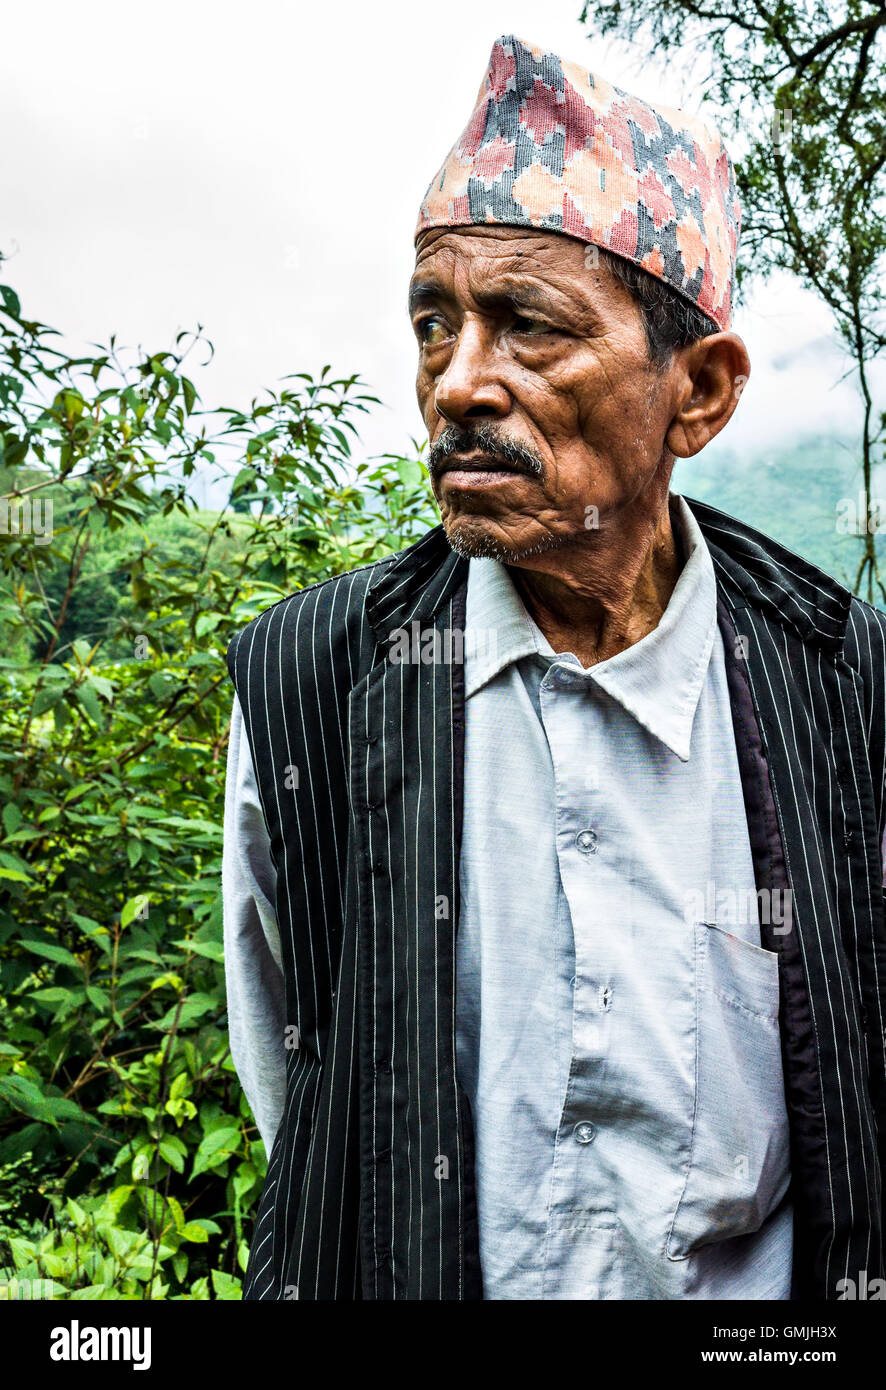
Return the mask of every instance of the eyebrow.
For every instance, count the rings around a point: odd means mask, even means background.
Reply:
[[[559,297],[555,291],[549,292],[527,280],[512,280],[508,278],[501,281],[501,288],[480,293],[477,297],[479,302],[493,305],[507,302],[518,306],[534,308],[547,312],[556,311],[556,301]]]
[[[410,286],[408,298],[408,311],[412,314],[416,309],[425,305],[437,302],[448,297],[440,283],[434,280],[427,280],[414,283]]]
[[[551,295],[529,282],[518,280],[503,280],[500,288],[479,291],[475,296],[477,302],[487,307],[509,305],[518,308],[532,308],[551,313],[557,312],[557,300],[560,296],[555,293]],[[451,296],[436,279],[416,282],[410,288],[408,299],[408,309],[411,315],[420,307],[446,300],[451,300]]]

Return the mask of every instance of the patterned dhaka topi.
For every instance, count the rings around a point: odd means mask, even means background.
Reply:
[[[730,326],[740,214],[731,160],[719,136],[696,117],[681,110],[653,107],[581,67],[511,35],[496,40],[470,121],[431,182],[421,206],[415,237],[428,228],[489,223],[557,230],[634,262],[684,295],[723,330]]]

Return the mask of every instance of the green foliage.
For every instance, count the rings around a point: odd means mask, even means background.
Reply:
[[[127,355],[115,344],[75,360],[63,353],[50,329],[23,318],[14,292],[0,287],[0,637],[0,790],[3,808],[0,851],[0,1279],[52,1280],[54,1296],[76,1298],[237,1298],[256,1204],[265,1173],[265,1151],[233,1070],[227,1044],[219,886],[225,750],[232,696],[223,656],[232,632],[285,593],[408,544],[437,520],[424,468],[417,458],[353,463],[354,418],[372,402],[355,378],[294,376],[244,409],[202,411],[185,363],[205,340],[180,336],[173,351]],[[200,511],[188,491],[197,470],[226,482],[227,503],[215,511]]]
[[[21,1285],[30,1293],[38,1288],[41,1297],[69,1299],[166,1299],[174,1289],[188,1290],[173,1297],[204,1300],[211,1298],[230,1299],[240,1297],[241,1279],[214,1268],[209,1275],[189,1276],[196,1247],[223,1233],[216,1221],[199,1217],[187,1221],[181,1205],[174,1197],[157,1195],[144,1184],[127,1184],[114,1188],[102,1196],[55,1202],[55,1222],[51,1230],[31,1237],[10,1234],[8,1241],[15,1269],[9,1280],[16,1296]],[[245,1265],[247,1244],[242,1240],[239,1249],[240,1264]]]
[[[837,522],[847,501],[856,506],[860,524],[864,525],[863,481],[852,441],[816,436],[770,451],[756,448],[753,452],[719,450],[714,467],[706,450],[694,458],[677,460],[671,484],[675,490],[711,504],[763,531],[797,554],[805,557],[851,589],[858,569],[861,540],[858,534],[841,529]],[[886,465],[873,474],[876,495],[883,496],[886,479]],[[886,551],[886,537],[883,533],[872,536],[882,563]],[[875,593],[876,606],[885,607],[882,598]]]

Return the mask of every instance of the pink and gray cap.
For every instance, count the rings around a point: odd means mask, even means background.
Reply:
[[[722,329],[730,327],[740,215],[732,164],[720,137],[698,118],[681,110],[653,107],[582,67],[510,35],[496,40],[470,121],[433,179],[422,202],[415,236],[428,229],[491,223],[563,232],[629,260],[673,287]]]

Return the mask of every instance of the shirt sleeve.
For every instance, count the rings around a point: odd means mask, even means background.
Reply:
[[[227,762],[222,870],[223,932],[229,1038],[233,1062],[269,1155],[283,1113],[286,1093],[285,998],[279,932],[274,906],[276,874],[239,700],[234,700]]]

